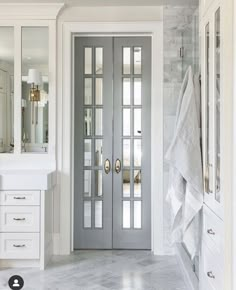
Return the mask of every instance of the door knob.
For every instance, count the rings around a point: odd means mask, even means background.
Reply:
[[[106,174],[109,174],[111,168],[110,164],[110,160],[108,159],[106,159],[104,165],[104,170]]]
[[[121,170],[121,161],[118,159],[116,159],[115,166],[115,170],[117,174],[119,174]]]

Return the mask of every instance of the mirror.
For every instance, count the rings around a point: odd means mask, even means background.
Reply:
[[[14,151],[14,90],[14,54],[14,27],[0,27],[0,153],[10,153]]]
[[[37,152],[46,153],[48,146],[48,139],[49,135],[48,128],[49,86],[48,75],[48,54],[49,50],[48,33],[48,27],[23,27],[22,30],[22,103],[21,101],[22,109],[22,152]]]

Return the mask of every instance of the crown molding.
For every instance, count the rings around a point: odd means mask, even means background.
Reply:
[[[63,7],[65,3],[0,3],[0,19],[6,19],[11,20],[15,19],[44,20],[54,20],[56,19],[58,14]]]

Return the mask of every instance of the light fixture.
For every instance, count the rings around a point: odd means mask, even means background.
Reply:
[[[40,72],[36,69],[29,69],[28,75],[28,79],[27,83],[31,85],[29,99],[32,102],[39,102],[40,100],[40,93],[39,86],[42,82],[42,76]]]
[[[36,69],[29,69],[28,74],[28,78],[27,83],[31,85],[30,86],[29,100],[31,103],[31,112],[32,124],[34,124],[34,113],[36,109],[36,126],[38,123],[38,102],[40,102],[40,93],[39,86],[41,85],[42,81],[42,76],[40,72]]]

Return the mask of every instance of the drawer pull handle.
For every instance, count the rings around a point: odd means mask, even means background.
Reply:
[[[25,244],[19,245],[14,244],[13,247],[20,248],[27,246]]]
[[[13,218],[13,220],[18,221],[23,221],[27,219],[23,218]]]
[[[211,235],[215,235],[215,233],[212,229],[208,229],[207,232],[207,233]]]
[[[207,276],[212,279],[215,279],[215,277],[212,272],[212,271],[208,272],[207,271]]]
[[[25,200],[27,198],[25,197],[14,197],[14,199],[19,200]]]

